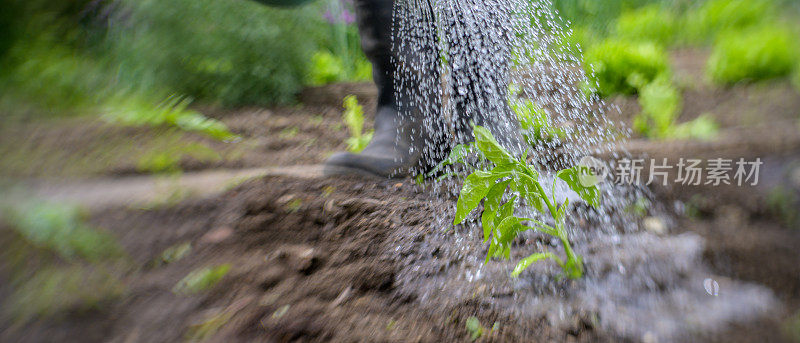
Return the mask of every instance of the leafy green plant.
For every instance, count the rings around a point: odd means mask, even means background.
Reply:
[[[554,127],[551,123],[548,115],[546,111],[534,102],[528,99],[518,99],[511,102],[511,107],[520,123],[521,131],[523,136],[530,145],[535,145],[539,142],[546,141],[551,141],[557,138],[562,138],[564,135],[564,131]]]
[[[686,123],[676,124],[676,120],[682,108],[682,97],[680,93],[666,76],[662,76],[641,87],[639,93],[639,102],[643,111],[634,118],[633,127],[636,131],[646,137],[660,139],[668,138],[709,140],[715,137],[719,129],[718,124],[710,115],[705,114]]]
[[[675,38],[678,22],[675,14],[660,4],[653,4],[630,11],[623,12],[617,20],[615,26],[615,36],[621,39],[635,41],[653,42],[665,45],[672,43]]]
[[[677,125],[671,130],[670,137],[681,139],[688,139],[711,140],[719,133],[719,124],[708,114],[703,114],[693,120],[683,123]]]
[[[174,286],[173,292],[188,295],[195,294],[210,289],[223,279],[225,275],[229,272],[231,266],[228,263],[213,267],[208,267],[192,271]]]
[[[484,200],[484,208],[481,218],[484,242],[490,242],[486,263],[493,257],[510,258],[510,244],[519,233],[529,230],[536,230],[558,238],[561,242],[566,256],[566,260],[551,252],[535,253],[519,261],[511,275],[515,277],[537,260],[552,259],[562,268],[564,276],[573,279],[580,278],[583,274],[582,258],[574,252],[569,242],[565,225],[565,219],[567,215],[568,198],[560,205],[554,191],[552,197],[548,196],[539,180],[539,173],[523,159],[515,158],[497,142],[488,129],[475,125],[474,130],[475,142],[470,146],[461,145],[454,149],[450,156],[443,164],[463,162],[466,155],[471,151],[477,151],[486,168],[479,168],[466,177],[457,202],[456,214],[453,221],[454,225],[463,223],[471,212]],[[596,178],[588,168],[577,166],[572,168],[562,170],[555,176],[563,181],[586,202],[595,207],[600,206],[600,193],[596,185]],[[522,200],[541,213],[548,211],[553,220],[553,226],[532,218],[515,217],[514,212]],[[555,188],[556,178],[551,185]]]
[[[327,33],[324,21],[319,15],[319,6],[306,6],[293,9],[282,9],[264,6],[253,1],[177,0],[167,2],[155,0],[125,0],[120,2],[121,10],[117,11],[119,25],[114,25],[107,34],[105,50],[112,54],[116,63],[121,66],[117,76],[122,84],[130,85],[136,89],[154,89],[184,94],[200,101],[228,106],[247,105],[266,105],[291,103],[305,82],[309,58],[318,48],[317,37]]]
[[[363,133],[364,119],[363,107],[358,104],[357,98],[353,95],[349,95],[344,98],[344,106],[345,110],[343,114],[343,120],[345,124],[350,132],[350,136],[346,141],[348,151],[356,153],[361,152],[371,140],[373,135],[372,131]]]
[[[703,3],[698,7],[689,11],[686,15],[684,24],[685,28],[685,39],[694,43],[702,43],[712,40],[720,33],[737,31],[774,20],[776,10],[774,1],[770,0],[711,0]]]
[[[637,87],[651,82],[661,75],[670,75],[667,55],[659,45],[648,42],[634,42],[615,39],[610,39],[588,49],[586,53],[584,66],[592,81],[596,82],[598,87],[597,91],[603,96],[609,96],[617,94],[633,94],[637,92]]]
[[[352,81],[367,81],[372,79],[372,65],[364,58],[358,59],[353,62],[354,65],[348,68],[345,62],[339,57],[327,51],[318,51],[311,58],[309,74],[309,83],[312,85],[323,85],[337,82]]]
[[[730,84],[742,81],[755,81],[787,76],[791,74],[800,55],[800,47],[796,44],[799,38],[792,30],[778,26],[764,26],[740,32],[731,32],[721,36],[715,45],[707,65],[707,71],[712,80],[721,84]]]
[[[124,98],[118,101],[110,101],[105,110],[104,119],[114,123],[135,126],[154,126],[165,125],[177,127],[183,130],[198,132],[219,140],[230,141],[236,140],[240,137],[230,132],[225,124],[217,120],[205,116],[195,111],[188,109],[191,100],[183,96],[172,95],[155,106],[143,98],[133,96]]]
[[[642,107],[642,111],[634,120],[634,129],[647,137],[664,138],[668,136],[676,118],[682,107],[682,98],[680,93],[672,84],[668,77],[662,76],[655,80],[641,87],[639,93],[639,102]]]

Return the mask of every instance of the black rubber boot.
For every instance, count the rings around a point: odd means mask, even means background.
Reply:
[[[431,142],[430,135],[423,127],[423,116],[418,109],[413,108],[414,104],[410,97],[396,92],[395,78],[397,74],[398,53],[392,48],[392,26],[393,0],[355,0],[356,16],[363,50],[373,67],[373,78],[378,90],[378,100],[373,139],[361,153],[338,153],[329,158],[325,165],[325,174],[354,174],[373,175],[383,177],[406,177],[417,171],[425,169],[434,163],[433,158],[424,158],[425,145]]]

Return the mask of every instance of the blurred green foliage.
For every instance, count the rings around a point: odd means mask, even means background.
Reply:
[[[5,211],[10,219],[11,225],[26,241],[35,246],[52,252],[61,258],[67,260],[73,260],[79,258],[94,262],[122,256],[122,250],[113,237],[104,232],[92,228],[85,224],[85,215],[77,206],[40,202],[29,202],[21,205],[10,207]]]
[[[48,317],[97,309],[107,301],[121,296],[125,290],[120,274],[128,269],[126,255],[113,236],[86,223],[86,214],[76,206],[32,200],[25,202],[8,204],[4,206],[0,224],[0,269],[8,282],[10,293],[3,309],[4,314],[9,316],[13,322],[21,324],[40,317]]]
[[[210,289],[223,279],[224,277],[229,271],[231,267],[228,263],[222,265],[198,269],[191,272],[174,286],[173,291],[175,293],[190,295],[195,294]]]
[[[676,125],[670,133],[670,137],[680,139],[688,139],[711,140],[716,136],[719,130],[719,125],[713,118],[713,117],[707,114],[703,114],[693,120]]]
[[[304,79],[308,60],[315,49],[314,28],[320,26],[322,19],[315,7],[302,7],[290,10],[273,8],[247,1],[191,0],[125,0],[127,10],[118,12],[122,23],[109,30],[108,48],[113,52],[119,64],[117,77],[139,87],[161,87],[207,102],[219,103],[226,106],[251,104],[262,105],[291,102],[294,95],[300,88]]]
[[[604,96],[619,94],[635,94],[639,86],[649,83],[661,75],[670,73],[667,55],[659,45],[649,42],[635,42],[616,39],[609,39],[590,48],[584,55],[586,72],[597,85],[599,93]]]
[[[703,3],[698,7],[687,12],[685,20],[685,37],[687,41],[697,43],[712,41],[720,33],[740,30],[763,23],[772,21],[776,19],[776,1],[772,0],[710,0]]]
[[[309,73],[309,85],[323,85],[337,82],[348,81],[367,81],[372,79],[372,67],[365,57],[353,61],[354,65],[350,66],[340,57],[333,54],[327,51],[324,50],[316,52],[312,57]]]
[[[94,114],[107,110],[120,114],[129,122],[147,122],[163,107],[161,101],[176,96],[194,99],[202,103],[229,106],[286,104],[294,102],[294,96],[306,82],[322,83],[370,79],[371,68],[360,49],[360,40],[349,9],[347,22],[329,22],[322,13],[334,4],[340,8],[347,3],[336,0],[328,0],[292,9],[273,8],[250,1],[190,0],[68,0],[57,2],[42,0],[8,0],[0,17],[4,29],[0,34],[0,111],[11,114],[38,115]],[[198,115],[181,115],[178,126],[193,131],[202,131],[222,140],[231,135],[219,124]],[[312,58],[315,52],[328,54],[327,58]]]
[[[791,74],[800,56],[799,36],[790,29],[771,25],[734,32],[729,32],[721,36],[715,45],[708,62],[707,70],[712,80],[722,84],[730,84],[742,81],[754,81],[787,76]]]
[[[639,93],[639,101],[642,107],[642,112],[634,119],[634,129],[647,137],[664,138],[668,136],[675,120],[680,113],[682,106],[682,98],[680,93],[673,85],[667,76],[662,75],[655,80],[642,86]]]
[[[343,120],[345,124],[350,132],[350,137],[348,137],[345,143],[347,144],[347,150],[354,153],[358,153],[365,149],[368,144],[372,139],[374,133],[373,131],[363,132],[364,120],[363,106],[359,105],[356,96],[352,95],[349,95],[344,98],[343,105],[344,105]]]
[[[546,111],[534,102],[528,99],[518,99],[511,102],[511,108],[516,115],[520,123],[520,126],[523,136],[531,146],[535,146],[544,141],[551,141],[557,138],[562,138],[565,134],[563,131],[553,126]]]
[[[144,173],[163,174],[176,174],[182,171],[180,164],[186,158],[191,158],[201,162],[215,162],[223,160],[219,153],[207,146],[199,143],[190,143],[186,144],[174,145],[158,151],[152,151],[142,156],[139,160],[137,166],[137,170]]]
[[[679,22],[674,12],[661,5],[657,4],[652,4],[641,8],[624,12],[620,16],[616,21],[614,33],[616,37],[623,40],[652,42],[664,45],[672,43],[675,38]]]
[[[118,96],[106,103],[103,117],[108,121],[124,125],[139,126],[145,125],[154,126],[164,125],[176,127],[186,131],[195,131],[219,140],[230,141],[240,139],[237,135],[230,132],[225,124],[214,119],[208,118],[199,113],[188,108],[191,101],[187,98],[175,95],[170,96],[155,106],[151,105],[147,99],[134,95]]]

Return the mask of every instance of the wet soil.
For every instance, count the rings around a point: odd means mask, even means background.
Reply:
[[[547,263],[535,264],[518,279],[507,278],[513,263],[495,260],[483,266],[485,248],[475,223],[454,228],[448,224],[455,199],[415,185],[409,180],[370,180],[341,178],[270,176],[248,181],[222,194],[148,209],[117,207],[91,213],[91,224],[115,235],[128,254],[128,267],[117,271],[125,286],[125,294],[91,310],[67,311],[17,326],[9,317],[0,317],[0,341],[155,342],[201,340],[225,342],[276,341],[470,341],[466,320],[475,315],[483,328],[482,341],[726,341],[790,341],[783,328],[800,306],[800,229],[768,203],[776,187],[800,194],[797,136],[787,133],[786,144],[738,144],[733,130],[725,150],[710,143],[688,143],[683,151],[709,157],[724,150],[726,157],[762,157],[771,161],[763,167],[762,187],[690,187],[654,188],[649,197],[656,206],[642,217],[618,216],[609,222],[593,216],[579,216],[581,204],[574,204],[574,246],[586,259],[587,278],[574,282],[557,279],[558,269]],[[239,150],[219,162],[181,161],[184,169],[310,164],[322,162],[329,152],[342,149],[346,131],[339,127],[343,94],[359,94],[370,118],[374,93],[368,86],[347,85],[309,90],[302,95],[306,107],[225,111],[201,109],[205,114],[222,120],[245,139],[235,146],[185,134],[179,139],[204,142],[218,151]],[[786,84],[774,83],[767,86],[740,86],[719,91],[698,87],[685,90],[686,105],[681,121],[709,110],[730,130],[765,122],[795,124],[797,97]],[[30,147],[62,146],[74,151],[114,136],[146,141],[165,134],[158,130],[87,125],[85,131],[74,132],[83,122],[66,129],[35,123],[4,129],[3,147],[11,147],[15,137],[30,137]],[[171,289],[192,270],[229,263],[232,269],[218,285],[196,295],[177,294]],[[80,170],[59,175],[116,175],[137,173],[135,156],[124,157],[88,171]],[[18,177],[57,174],[74,155],[66,154],[47,162],[18,169]],[[517,240],[512,262],[540,248],[559,249],[545,237],[530,234]],[[189,242],[193,248],[187,256],[172,263],[155,263],[166,249]],[[643,153],[671,156],[675,149],[641,144]],[[643,222],[650,216],[663,219],[665,231],[647,230]],[[707,278],[719,283],[719,296],[708,295],[703,287]],[[622,106],[624,119],[634,116],[638,109]],[[0,286],[0,296],[7,305],[8,286]],[[677,55],[677,64],[697,65],[695,56],[683,62]],[[763,126],[764,134],[777,131]],[[0,281],[9,280],[1,269]],[[796,201],[788,209],[800,210]]]

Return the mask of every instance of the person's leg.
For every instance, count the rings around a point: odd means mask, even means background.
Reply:
[[[437,63],[438,57],[432,14],[413,10],[408,18],[400,18],[395,20],[406,20],[411,30],[405,31],[402,37],[394,37],[395,41],[393,47],[393,0],[355,0],[356,15],[364,53],[373,65],[373,78],[378,90],[378,100],[373,139],[361,153],[336,153],[326,163],[326,173],[331,174],[368,174],[386,177],[403,177],[432,167],[447,152],[440,140],[445,133],[440,122],[438,99],[440,92]],[[401,63],[406,68],[398,68]]]

